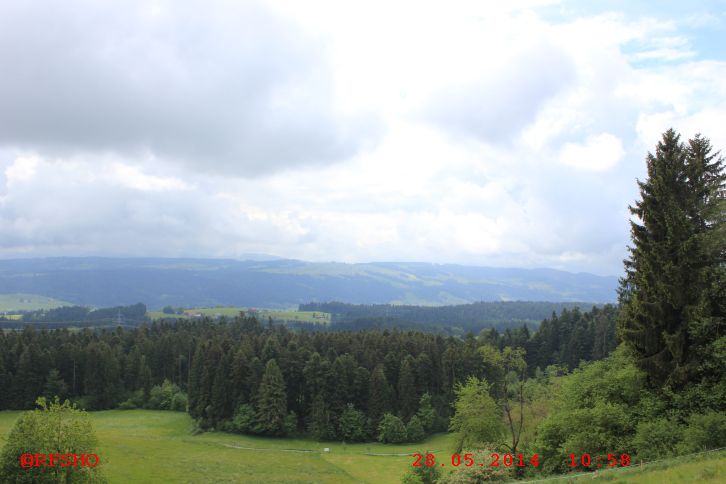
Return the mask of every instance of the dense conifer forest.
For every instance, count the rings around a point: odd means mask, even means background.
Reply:
[[[224,426],[241,431],[275,435],[306,431],[320,438],[345,438],[347,427],[340,422],[358,419],[366,425],[354,435],[357,440],[376,436],[374,430],[385,413],[397,414],[407,424],[422,402],[434,412],[424,427],[425,431],[446,430],[456,385],[471,376],[484,377],[485,366],[479,354],[480,345],[524,348],[531,373],[555,364],[570,370],[582,361],[602,358],[614,350],[615,307],[607,306],[590,311],[566,310],[542,322],[540,331],[533,333],[525,326],[499,333],[495,328],[461,338],[414,331],[309,332],[288,330],[285,326],[262,324],[250,316],[215,322],[210,320],[161,322],[133,329],[97,330],[36,330],[31,328],[0,333],[0,409],[31,408],[38,394],[73,398],[89,409],[160,406],[156,399],[149,403],[154,388],[170,393],[162,407],[171,409],[173,397],[179,393],[175,407],[185,409],[184,394],[188,394],[189,413],[198,420],[202,429]],[[277,414],[276,425],[264,422]]]

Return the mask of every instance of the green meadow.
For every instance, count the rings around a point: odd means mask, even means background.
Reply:
[[[64,301],[36,294],[13,293],[11,294],[0,294],[0,312],[7,312],[29,310],[51,309],[63,306],[69,306],[73,304]]]
[[[178,412],[137,410],[111,410],[91,413],[99,443],[98,454],[102,460],[106,473],[111,483],[166,482],[170,483],[237,482],[255,483],[294,482],[347,483],[396,483],[413,462],[412,457],[405,455],[366,455],[371,454],[409,454],[421,449],[449,452],[450,436],[445,434],[433,436],[424,442],[415,445],[347,444],[288,438],[280,439],[246,436],[217,432],[191,435],[192,421],[187,414]],[[4,444],[7,434],[20,412],[0,412],[0,444]],[[332,449],[329,453],[322,452],[325,447]]]
[[[547,482],[558,483],[565,483],[606,482],[616,484],[624,483],[641,484],[696,483],[721,483],[726,482],[726,450],[722,450],[713,452],[705,452],[701,454],[684,456],[648,463],[644,465],[610,469],[602,471],[594,475],[590,473],[584,473],[548,479]]]
[[[319,442],[307,439],[255,437],[216,432],[191,435],[192,421],[187,414],[177,412],[138,410],[112,410],[91,413],[99,443],[98,454],[102,460],[106,473],[111,483],[144,482],[194,483],[216,482],[275,483],[315,482],[324,483],[398,483],[413,461],[409,454],[421,450],[443,455],[451,454],[452,435],[438,434],[419,444],[386,445],[373,443],[345,444],[338,442]],[[726,450],[694,456],[681,457],[644,466],[604,471],[595,477],[591,474],[549,477],[546,482],[589,482],[593,480],[617,483],[645,483],[688,482],[711,483],[723,482],[726,477]],[[19,412],[0,411],[0,445],[2,445]],[[322,452],[325,447],[331,448],[329,453]]]
[[[329,313],[308,311],[298,311],[295,309],[282,310],[272,309],[256,308],[255,316],[259,320],[263,322],[270,318],[276,322],[303,322],[321,324],[329,324],[331,317]],[[233,317],[237,316],[242,312],[247,312],[250,308],[242,307],[203,307],[197,308],[185,309],[185,314],[180,315],[166,314],[161,311],[150,311],[146,313],[151,320],[169,318],[188,318],[192,314],[197,313],[205,316],[212,317],[219,315],[227,317]]]

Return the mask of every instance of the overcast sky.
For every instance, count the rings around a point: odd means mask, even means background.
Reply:
[[[608,275],[620,275],[629,237],[627,206],[637,198],[636,179],[645,176],[644,158],[666,128],[674,127],[687,138],[701,131],[718,148],[726,149],[726,1],[698,2],[648,2],[508,1],[504,2],[338,1],[63,1],[6,0],[0,3],[0,258],[70,255],[236,257],[250,252],[317,261],[418,261],[518,267],[550,267]]]

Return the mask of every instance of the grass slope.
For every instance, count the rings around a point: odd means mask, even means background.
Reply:
[[[320,324],[330,324],[330,314],[325,312],[299,311],[294,309],[286,310],[264,309],[259,307],[254,314],[260,322],[265,323],[268,318],[272,318],[274,322],[302,322]],[[232,317],[238,316],[242,312],[247,313],[249,308],[241,307],[215,307],[211,308],[198,308],[186,309],[184,314],[180,315],[172,314],[166,314],[161,311],[151,311],[147,312],[147,316],[153,320],[169,318],[188,318],[190,314],[196,313],[211,317],[219,316]]]
[[[65,306],[70,306],[71,303],[48,297],[35,294],[13,293],[11,294],[0,294],[0,312],[6,312],[28,310],[50,309]]]
[[[339,442],[318,442],[306,439],[278,439],[246,436],[216,432],[194,436],[190,434],[191,420],[185,413],[141,410],[111,410],[91,413],[99,443],[98,453],[111,483],[135,482],[216,483],[244,482],[249,483],[398,483],[413,461],[411,456],[403,455],[368,455],[373,454],[408,454],[421,450],[428,450],[438,455],[451,455],[452,435],[436,435],[419,444],[386,445],[373,443],[343,445]],[[594,480],[616,483],[655,484],[672,483],[715,483],[726,482],[726,451],[722,451],[675,458],[642,466],[603,471],[597,475],[585,474],[556,477],[552,476],[527,482],[590,482]],[[0,411],[0,445],[4,445],[7,434],[20,412]],[[324,447],[332,448],[330,453],[321,452]]]
[[[421,448],[442,451],[450,447],[450,436],[437,435],[420,444],[410,445],[387,445],[371,443],[343,445],[339,442],[323,443],[305,439],[276,439],[221,433],[207,433],[194,436],[190,435],[191,419],[185,413],[136,410],[125,411],[113,410],[91,413],[99,443],[98,454],[103,462],[110,482],[173,482],[177,483],[228,482],[271,483],[280,482],[361,483],[396,483],[411,464],[412,457],[404,455],[365,455],[370,454],[399,454],[412,453]],[[0,444],[4,444],[5,439],[19,412],[0,412]],[[330,453],[322,453],[324,447],[332,448]]]
[[[678,457],[631,467],[610,469],[599,472],[596,477],[591,473],[567,476],[557,479],[551,479],[546,482],[579,483],[591,482],[594,480],[616,484],[654,484],[677,483],[726,483],[726,450],[716,451]],[[539,481],[526,481],[535,483]]]

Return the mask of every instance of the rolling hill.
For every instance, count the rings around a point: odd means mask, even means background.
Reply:
[[[61,258],[0,260],[0,294],[19,293],[39,294],[76,304],[106,307],[144,302],[152,310],[168,305],[185,307],[224,305],[277,308],[290,307],[309,302],[336,301],[360,304],[388,303],[429,305],[458,304],[480,301],[506,301],[513,300],[598,303],[613,302],[616,297],[617,278],[583,273],[572,273],[550,269],[522,269],[393,262],[352,264],[338,263],[319,263],[289,260],[170,259],[160,258]]]

